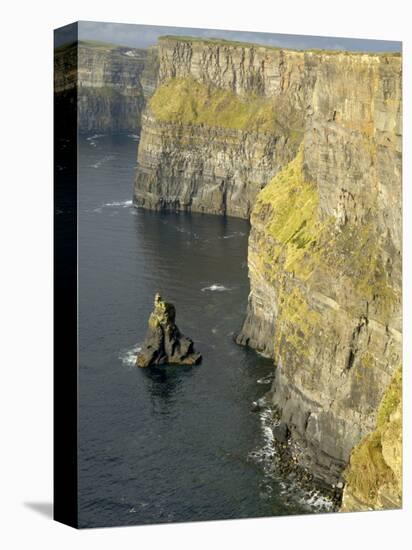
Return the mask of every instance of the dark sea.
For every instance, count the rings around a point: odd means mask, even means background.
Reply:
[[[79,150],[79,398],[79,522],[81,527],[92,527],[257,517],[322,511],[328,505],[315,495],[307,495],[269,470],[273,439],[267,413],[251,412],[251,403],[268,392],[273,371],[272,362],[234,343],[233,334],[240,329],[248,298],[247,255],[248,221],[197,214],[153,213],[134,209],[132,196],[138,136],[100,136],[80,137]],[[204,360],[200,366],[186,367],[181,366],[141,369],[134,367],[136,353],[144,338],[155,292],[176,305],[177,324],[182,332],[193,339]]]

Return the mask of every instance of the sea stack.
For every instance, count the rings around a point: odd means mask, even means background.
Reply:
[[[136,365],[143,368],[155,365],[175,364],[186,365],[195,365],[200,363],[202,354],[195,352],[193,341],[181,333],[175,323],[176,311],[174,305],[163,300],[157,292],[154,301],[154,308],[148,320],[148,330],[141,351],[137,354]]]

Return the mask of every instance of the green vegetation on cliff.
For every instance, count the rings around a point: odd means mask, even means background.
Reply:
[[[151,110],[158,121],[200,125],[205,125],[238,130],[255,130],[270,131],[276,123],[273,100],[253,95],[242,97],[229,90],[208,86],[191,78],[175,78],[167,81],[157,88],[149,103]]]
[[[376,429],[365,437],[361,441],[352,451],[349,464],[344,473],[346,484],[343,498],[342,511],[353,511],[369,509],[395,508],[401,506],[402,492],[401,464],[402,460],[402,423],[401,419],[402,389],[402,371],[400,366],[395,373],[392,380],[383,397],[377,415]]]
[[[198,43],[206,45],[211,45],[232,47],[251,48],[259,48],[259,47],[272,50],[280,50],[284,48],[281,48],[276,46],[264,45],[257,43],[247,42],[234,40],[230,40],[221,38],[213,38],[215,37],[206,38],[198,36],[178,35],[165,35],[158,38],[159,43],[167,41],[189,43]],[[298,51],[296,50],[290,49],[290,51]]]
[[[377,427],[380,428],[390,421],[391,416],[401,404],[402,398],[402,370],[400,366],[395,373],[390,384],[383,397],[377,415]]]
[[[268,217],[265,231],[271,242],[270,257],[265,259],[273,270],[279,261],[282,261],[282,266],[286,271],[295,273],[301,280],[305,280],[309,275],[312,268],[312,262],[305,262],[309,250],[313,251],[324,225],[319,223],[317,213],[319,200],[316,188],[312,183],[305,181],[302,170],[303,154],[303,147],[301,146],[297,155],[286,167],[277,174],[258,196],[252,217]]]
[[[320,337],[333,339],[333,335],[326,336],[322,323],[322,317],[317,302],[313,298],[313,289],[327,280],[336,281],[336,292],[345,293],[344,307],[350,317],[356,320],[362,317],[369,303],[369,314],[377,321],[387,325],[397,303],[397,296],[391,286],[390,276],[385,269],[385,262],[372,220],[370,216],[356,223],[346,220],[339,225],[335,216],[321,216],[319,209],[319,195],[316,185],[306,179],[303,171],[304,147],[302,143],[295,158],[277,174],[259,194],[252,212],[251,223],[256,228],[254,238],[258,244],[253,259],[254,266],[277,291],[277,308],[274,355],[289,371],[304,363],[306,373],[315,376],[317,347],[315,343]],[[365,368],[375,363],[374,355],[360,353],[355,361]],[[334,298],[333,282],[328,288],[327,299]],[[361,379],[362,373],[356,369],[355,376]]]
[[[385,261],[373,222],[373,211],[358,223],[346,222],[338,226],[334,216],[321,219],[318,210],[319,198],[316,186],[304,179],[303,168],[304,150],[302,144],[296,157],[272,179],[270,183],[259,193],[252,215],[252,224],[263,220],[265,237],[262,247],[262,268],[269,280],[276,280],[279,273],[286,271],[303,283],[307,283],[315,272],[318,279],[326,277],[342,281],[342,285],[351,289],[346,306],[355,315],[368,303],[374,305],[374,318],[378,321],[387,324],[397,303],[398,296],[392,287],[390,276],[385,267]]]
[[[275,333],[275,357],[279,357],[280,349],[287,353],[291,352],[305,359],[309,351],[308,342],[320,323],[320,314],[311,307],[306,299],[304,286],[295,283],[307,280],[314,268],[313,256],[315,253],[317,242],[325,224],[318,219],[318,207],[319,197],[315,186],[304,178],[302,167],[303,159],[303,146],[301,146],[296,157],[282,170],[271,181],[259,194],[252,215],[252,225],[261,225],[263,229],[259,269],[271,283],[275,284],[278,294],[277,329]]]

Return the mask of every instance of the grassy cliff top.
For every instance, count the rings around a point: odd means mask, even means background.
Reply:
[[[92,40],[78,40],[78,47],[85,47],[93,49],[108,50],[118,50],[143,52],[146,51],[146,48],[139,48],[126,46],[118,44],[104,42]]]
[[[306,53],[336,55],[340,55],[344,54],[349,55],[391,56],[398,57],[402,55],[398,52],[378,52],[362,51],[340,50],[332,50],[311,48],[305,49],[301,49],[273,46],[250,42],[235,41],[219,38],[209,38],[181,35],[165,35],[158,38],[158,42],[168,41],[198,43],[210,45],[246,48],[256,48],[274,51],[287,51],[301,54]]]
[[[68,48],[83,47],[98,50],[127,50],[138,51],[140,52],[145,51],[145,48],[139,48],[124,46],[117,44],[103,42],[99,41],[91,40],[80,40],[72,42],[65,43],[55,48],[54,51],[56,53],[70,49]]]
[[[123,46],[117,45],[112,43],[108,43],[99,41],[91,40],[80,40],[79,39],[78,44],[80,46],[98,49],[112,49],[123,48]]]

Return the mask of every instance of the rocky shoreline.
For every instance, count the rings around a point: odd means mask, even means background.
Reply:
[[[344,486],[343,480],[331,485],[324,483],[320,484],[314,477],[309,466],[304,465],[303,459],[304,455],[303,449],[298,442],[294,440],[287,426],[282,420],[281,410],[271,404],[273,398],[270,391],[257,401],[252,403],[252,411],[260,414],[265,413],[265,428],[271,430],[271,449],[265,452],[264,458],[271,460],[270,471],[273,476],[296,486],[299,490],[308,495],[308,499],[314,495],[328,503],[330,512],[340,511]]]

